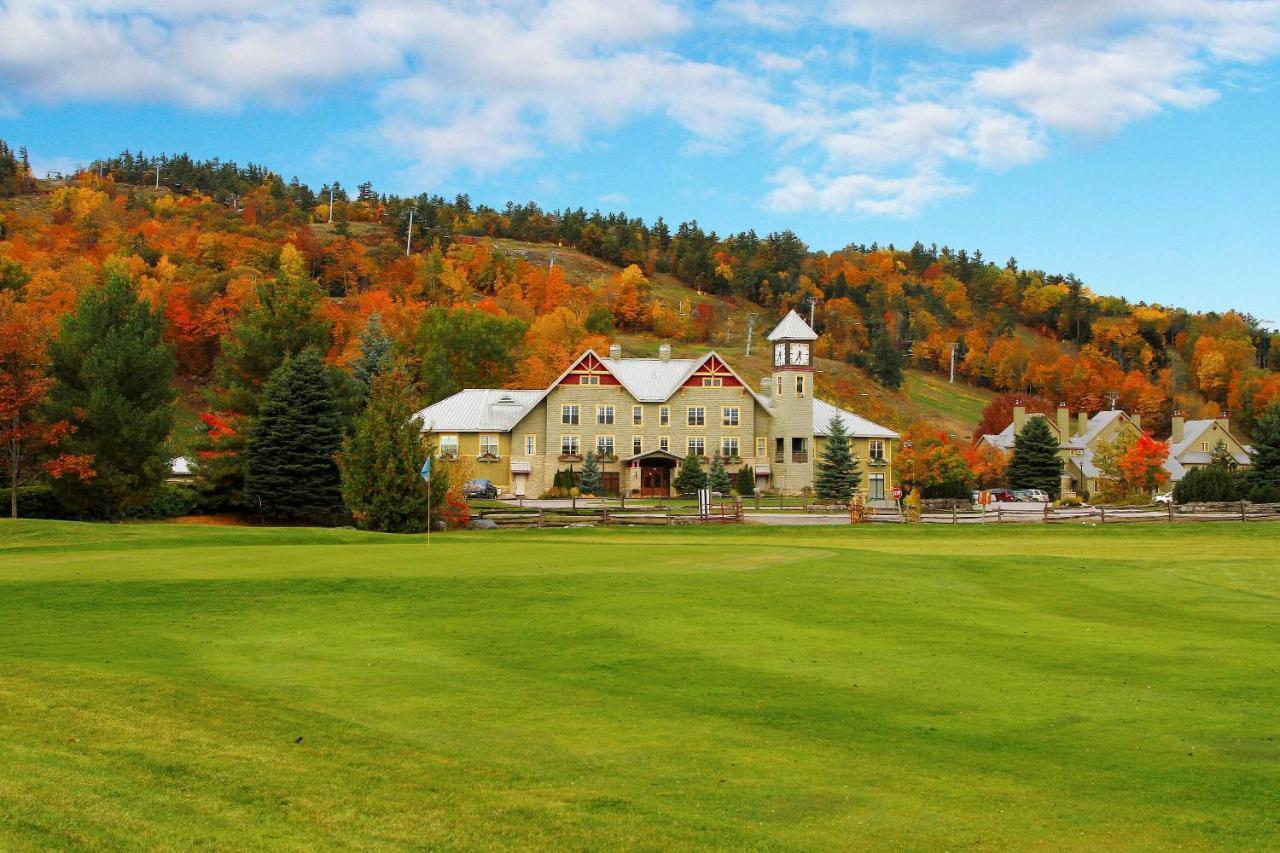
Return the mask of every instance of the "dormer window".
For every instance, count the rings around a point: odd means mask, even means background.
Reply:
[[[581,375],[579,379],[580,385],[600,385],[600,377],[597,375]]]

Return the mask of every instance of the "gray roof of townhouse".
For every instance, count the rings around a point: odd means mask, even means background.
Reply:
[[[1204,433],[1208,432],[1217,421],[1210,419],[1185,421],[1184,425],[1183,440],[1176,443],[1170,442],[1170,454],[1185,463],[1194,464],[1207,464],[1211,459],[1211,452],[1217,441],[1211,441],[1211,451],[1207,453],[1200,451],[1190,451],[1191,446],[1204,438]],[[1232,452],[1238,464],[1250,464],[1249,456],[1239,453]]]
[[[817,339],[817,333],[792,309],[768,336],[768,341],[787,340],[812,341]]]
[[[416,416],[422,421],[424,431],[437,432],[506,432],[516,425],[532,406],[538,402],[545,393],[539,390],[480,389],[465,389],[418,412]]]

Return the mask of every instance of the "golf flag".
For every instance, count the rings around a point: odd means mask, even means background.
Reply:
[[[431,459],[429,456],[423,463],[420,473],[424,480],[429,482],[431,473]]]

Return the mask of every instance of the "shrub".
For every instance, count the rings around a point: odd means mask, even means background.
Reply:
[[[966,482],[952,480],[939,483],[933,483],[923,486],[921,490],[923,499],[955,499],[972,500],[972,490]]]
[[[17,492],[18,498],[18,514],[19,518],[38,519],[71,519],[77,516],[67,511],[58,500],[51,487],[43,484],[38,484],[19,488]]]
[[[1175,501],[1179,504],[1203,502],[1223,502],[1237,499],[1236,483],[1230,472],[1222,467],[1212,465],[1201,468],[1191,469],[1175,486],[1173,492]]]
[[[1273,483],[1258,483],[1251,488],[1248,494],[1248,500],[1253,503],[1276,503],[1280,502],[1280,487]]]
[[[735,485],[736,491],[739,496],[748,497],[753,497],[755,492],[754,483],[755,479],[754,472],[750,465],[742,465],[737,472]]]
[[[193,484],[165,482],[151,492],[144,503],[135,510],[126,513],[126,519],[153,520],[175,518],[195,513],[200,504],[200,496]]]

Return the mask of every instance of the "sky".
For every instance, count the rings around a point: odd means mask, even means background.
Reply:
[[[716,232],[793,230],[813,248],[831,250],[853,243],[950,245],[1054,273],[1075,273],[1097,292],[1200,310],[1241,310],[1280,325],[1280,275],[1275,256],[1280,222],[1280,0],[608,0],[371,0],[362,3],[321,0],[0,0],[0,138],[29,148],[36,171],[63,170],[126,149],[258,162],[317,187],[336,179],[349,188],[368,179],[383,193],[468,193],[479,203],[534,200],[545,207],[596,207],[674,223],[691,219]]]

